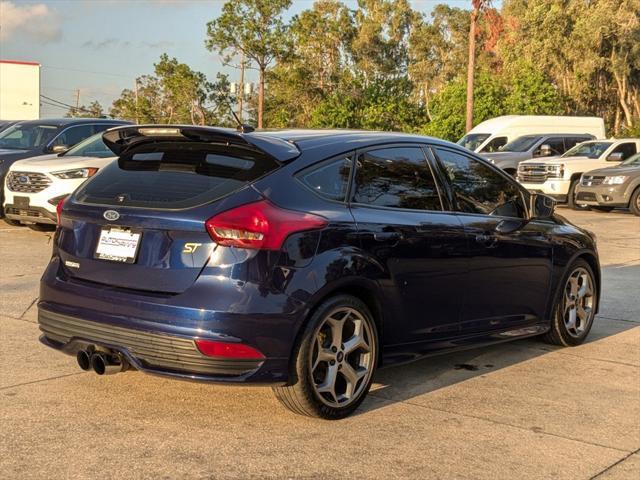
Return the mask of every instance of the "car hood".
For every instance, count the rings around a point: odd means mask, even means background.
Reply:
[[[494,152],[492,153],[481,154],[481,156],[487,159],[493,160],[494,162],[498,162],[508,160],[517,160],[530,158],[528,152]]]
[[[592,170],[586,173],[588,175],[593,175],[616,176],[620,175],[633,176],[640,176],[640,166],[612,166],[608,167],[594,170]]]
[[[70,157],[59,157],[56,155],[45,155],[18,161],[13,164],[11,168],[12,171],[35,171],[45,173],[72,169],[77,168],[88,168],[86,167],[103,168],[117,157],[102,158],[78,156]]]
[[[529,160],[520,163],[522,164],[543,164],[547,165],[564,164],[581,161],[591,161],[595,160],[585,156],[569,157],[563,158],[559,156],[555,156],[553,157],[541,158]]]

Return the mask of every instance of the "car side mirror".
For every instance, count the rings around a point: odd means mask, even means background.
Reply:
[[[615,152],[608,155],[607,160],[608,161],[622,161],[623,159],[623,153],[621,152]]]
[[[532,194],[531,199],[531,209],[533,218],[544,219],[551,218],[554,214],[556,202],[553,198],[543,194]]]
[[[66,152],[69,148],[67,145],[55,145],[49,150],[53,153],[58,153],[58,154]]]

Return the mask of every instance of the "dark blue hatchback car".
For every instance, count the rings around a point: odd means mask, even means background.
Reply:
[[[444,352],[537,335],[559,345],[580,345],[590,330],[599,303],[600,273],[594,236],[557,216],[551,199],[527,192],[505,173],[459,146],[431,138],[401,134],[346,131],[284,131],[244,133],[226,129],[188,126],[129,126],[106,131],[104,141],[119,157],[61,203],[52,257],[40,284],[39,319],[43,343],[75,356],[81,368],[106,375],[130,369],[179,378],[214,382],[271,384],[282,403],[299,414],[338,419],[351,413],[367,395],[375,368]]]

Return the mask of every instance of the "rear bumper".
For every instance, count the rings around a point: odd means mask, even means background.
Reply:
[[[89,345],[101,346],[121,353],[134,368],[148,373],[206,382],[263,384],[285,384],[289,375],[289,360],[302,320],[308,314],[306,305],[279,293],[252,295],[253,290],[246,286],[244,304],[204,278],[182,294],[155,294],[117,288],[64,277],[59,267],[59,258],[54,255],[40,283],[39,320],[43,343],[70,355]],[[201,354],[194,343],[197,338],[229,343],[242,343],[260,351],[266,358],[257,361],[212,357]]]
[[[226,359],[208,357],[200,353],[194,342],[194,338],[200,337],[193,331],[194,337],[173,335],[152,331],[118,327],[110,324],[89,321],[66,315],[58,314],[39,307],[38,322],[42,333],[41,340],[45,345],[62,351],[70,355],[75,355],[77,351],[91,345],[95,345],[119,352],[138,370],[150,373],[204,381],[235,382],[243,382],[255,375],[268,360],[256,360]]]

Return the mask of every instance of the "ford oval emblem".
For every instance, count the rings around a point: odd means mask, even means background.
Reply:
[[[120,218],[120,214],[117,211],[113,210],[108,210],[103,213],[103,217],[107,220],[112,221],[118,220]]]

